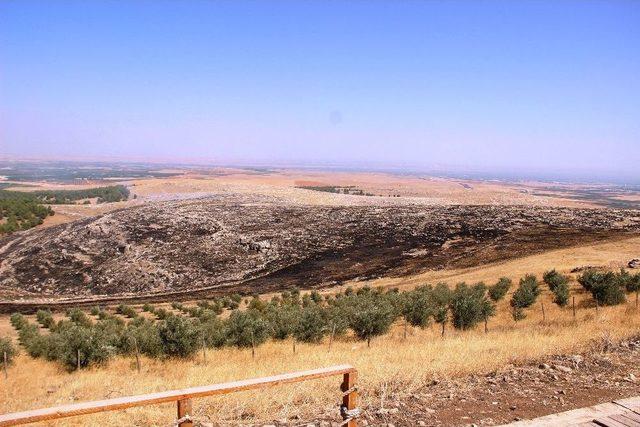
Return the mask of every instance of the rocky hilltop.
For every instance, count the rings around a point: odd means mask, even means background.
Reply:
[[[405,274],[430,269],[472,265],[619,235],[640,232],[640,212],[627,210],[476,206],[360,206],[338,207],[316,206],[286,206],[274,203],[231,200],[222,197],[213,199],[155,202],[41,230],[32,230],[0,240],[0,295],[8,299],[41,297],[157,294],[207,289],[212,292],[263,292],[293,286],[310,287],[327,286],[347,279]]]

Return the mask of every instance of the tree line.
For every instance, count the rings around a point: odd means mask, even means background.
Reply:
[[[79,308],[68,310],[66,319],[55,322],[51,311],[39,310],[36,315],[37,322],[50,333],[42,333],[40,328],[20,314],[11,315],[11,323],[18,332],[20,342],[31,356],[59,362],[71,370],[105,362],[115,355],[143,354],[153,358],[190,357],[199,351],[226,346],[255,349],[269,339],[280,340],[291,338],[295,342],[318,343],[327,338],[331,344],[335,338],[351,333],[356,339],[366,341],[369,347],[372,339],[388,332],[394,322],[401,321],[406,326],[425,328],[433,324],[439,325],[444,336],[447,323],[459,330],[470,330],[483,323],[487,332],[489,319],[496,314],[496,303],[506,297],[513,284],[509,278],[502,278],[492,285],[459,283],[453,289],[442,283],[435,286],[425,285],[410,291],[364,287],[357,290],[349,288],[338,294],[324,296],[316,291],[303,294],[298,290],[286,291],[268,301],[256,297],[244,300],[239,294],[216,299],[200,301],[194,306],[186,306],[178,302],[172,304],[173,311],[147,304],[141,308],[148,316],[142,316],[131,306],[121,305],[116,308],[118,316],[98,307],[91,309],[92,318]],[[514,320],[521,321],[540,295],[543,282],[554,295],[553,301],[563,308],[569,301],[569,277],[552,270],[545,273],[541,282],[533,275],[523,276],[511,296],[510,305]],[[619,273],[586,270],[577,279],[599,305],[615,305],[626,301],[625,292],[638,292],[640,288],[640,273],[632,275],[622,269]],[[227,319],[220,316],[226,310],[231,310]],[[5,340],[0,342],[0,347],[10,345]]]
[[[67,204],[84,199],[97,198],[98,203],[116,202],[128,199],[130,193],[128,189],[120,184],[114,186],[100,187],[83,190],[51,190],[27,192],[0,189],[0,234],[9,233],[34,227],[42,223],[47,216],[54,215],[52,208],[43,204]]]

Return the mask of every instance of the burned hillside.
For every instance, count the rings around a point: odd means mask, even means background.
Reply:
[[[245,202],[220,198],[151,203],[45,229],[25,232],[0,240],[0,294],[7,298],[72,297],[107,295],[138,295],[201,291],[212,292],[262,292],[296,286],[307,288],[332,285],[348,279],[406,274],[431,269],[468,266],[525,255],[538,251],[640,232],[640,211],[625,210],[476,206],[351,206],[347,207],[289,206],[261,201]]]

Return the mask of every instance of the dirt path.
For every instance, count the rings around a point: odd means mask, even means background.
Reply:
[[[399,392],[380,398],[380,408],[366,408],[365,418],[368,425],[427,426],[449,426],[496,425],[522,419],[530,419],[545,415],[593,405],[617,399],[640,395],[640,337],[615,345],[605,340],[594,345],[593,351],[578,355],[559,356],[523,365],[512,365],[498,372],[493,372],[483,376],[476,375],[452,381],[436,381],[413,394],[405,395]]]

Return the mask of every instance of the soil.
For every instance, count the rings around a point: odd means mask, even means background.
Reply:
[[[591,351],[580,354],[556,356],[520,365],[510,365],[498,371],[451,380],[434,380],[432,384],[410,394],[397,391],[381,398],[379,407],[365,407],[361,421],[362,425],[389,426],[464,426],[499,425],[524,419],[530,419],[634,396],[640,395],[640,336],[630,340],[615,344],[605,339],[595,342]],[[330,421],[317,420],[317,425],[331,425]]]

